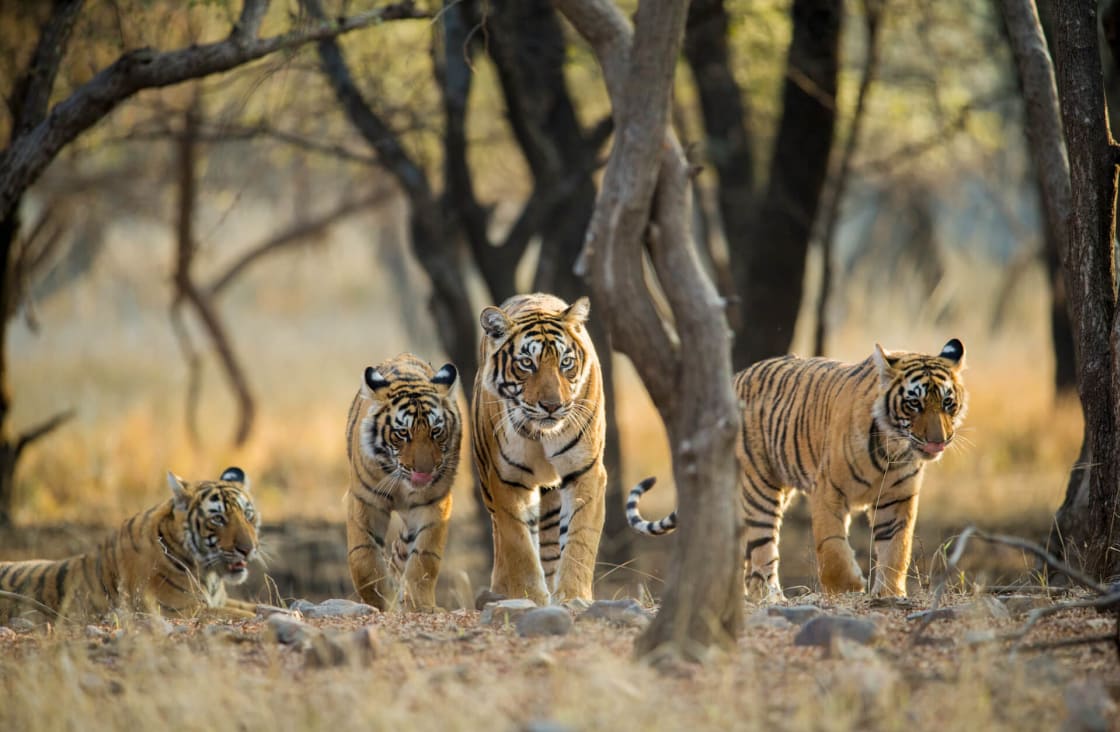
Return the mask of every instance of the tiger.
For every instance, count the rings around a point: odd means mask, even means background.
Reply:
[[[950,339],[938,355],[885,351],[878,343],[869,358],[853,365],[826,359],[786,356],[760,361],[735,375],[734,386],[743,411],[736,451],[746,542],[744,568],[747,597],[781,600],[778,541],[783,514],[798,488],[808,496],[820,584],[827,594],[865,590],[865,580],[847,537],[852,512],[866,511],[874,537],[874,596],[904,598],[923,471],[952,445],[967,411],[967,393],[961,377],[965,352],[960,339]],[[641,497],[655,482],[649,477],[631,489],[626,506],[628,522],[640,533],[659,536],[676,528],[676,512],[658,521],[645,521],[638,510]]]
[[[602,376],[599,361],[586,327],[591,305],[585,296],[570,305],[554,295],[538,293],[511,297],[499,307],[487,306],[479,313],[482,330],[479,361],[472,402],[473,459],[481,494],[491,519],[493,542],[492,593],[511,598],[527,598],[538,604],[591,601],[595,562],[604,521],[606,472],[603,462],[605,431]]]
[[[413,354],[405,353],[365,370],[363,381],[351,404],[347,425],[347,451],[350,468],[349,490],[346,494],[348,565],[355,590],[362,601],[384,611],[394,605],[409,611],[435,611],[435,589],[446,543],[452,507],[451,491],[459,461],[461,441],[461,420],[453,389],[458,373],[456,367],[448,362],[437,371]],[[403,525],[390,550],[386,550],[386,537],[394,510],[403,518]],[[396,567],[400,582],[395,582],[392,569]]]
[[[215,480],[188,482],[169,471],[167,479],[172,497],[127,520],[94,550],[62,560],[31,560],[0,563],[0,621],[5,622],[16,616],[71,620],[100,618],[118,610],[155,613],[180,618],[234,619],[255,617],[256,605],[227,597],[226,584],[239,585],[249,577],[249,563],[258,558],[260,517],[255,507],[244,472],[238,467],[229,467]]]

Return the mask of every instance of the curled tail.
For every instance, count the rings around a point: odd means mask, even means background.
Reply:
[[[675,530],[677,523],[677,515],[675,511],[661,519],[654,521],[646,521],[639,512],[639,503],[642,495],[648,491],[656,483],[656,478],[650,477],[640,482],[630,490],[626,507],[627,520],[632,528],[639,533],[654,536],[670,533]]]

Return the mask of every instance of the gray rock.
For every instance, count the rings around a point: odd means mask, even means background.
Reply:
[[[519,732],[575,732],[574,728],[552,720],[534,720],[526,723],[521,727]]]
[[[4,626],[0,626],[0,640],[8,640],[14,638],[16,635],[15,631],[8,627]]]
[[[772,606],[767,609],[768,615],[783,618],[795,625],[803,625],[814,618],[822,615],[822,611],[818,607],[810,605],[797,605],[788,607],[776,606]]]
[[[975,599],[975,600],[964,607],[963,613],[971,617],[979,619],[1006,620],[1010,618],[1010,613],[1007,607],[997,599],[989,595],[985,595]]]
[[[843,637],[862,644],[867,644],[875,640],[879,632],[875,623],[858,617],[844,617],[828,615],[822,615],[808,621],[801,629],[794,639],[794,645],[803,646],[817,646],[830,647],[834,637]]]
[[[306,665],[313,668],[329,668],[357,663],[366,664],[378,655],[380,646],[376,629],[371,626],[367,626],[352,632],[335,631],[321,632],[311,638],[307,648]]]
[[[1036,609],[1050,606],[1053,602],[1048,598],[1043,596],[1021,595],[1010,595],[1001,599],[1010,616],[1016,618],[1021,617]]]
[[[1066,715],[1060,728],[1061,732],[1109,732],[1120,711],[1102,683],[1096,679],[1075,681],[1067,686],[1064,693]]]
[[[573,621],[569,611],[562,607],[553,607],[549,606],[530,610],[516,618],[515,626],[519,635],[525,637],[532,637],[554,635],[565,635],[570,632],[573,626]]]
[[[88,639],[107,641],[110,637],[110,633],[98,626],[94,625],[87,625],[84,630],[84,634]],[[7,629],[0,629],[1,631]]]
[[[379,612],[373,606],[344,599],[329,599],[317,604],[302,600],[298,600],[292,603],[291,609],[298,610],[305,618],[320,618],[363,617]]]
[[[484,608],[479,622],[484,625],[495,625],[500,626],[514,622],[519,616],[538,607],[533,601],[526,599],[509,599],[488,603]]]
[[[792,627],[792,623],[784,617],[779,615],[771,615],[765,607],[751,614],[745,621],[745,626],[749,628],[770,628],[782,630]]]
[[[266,622],[267,631],[273,640],[282,645],[298,645],[302,646],[308,643],[312,637],[318,634],[317,629],[307,624],[293,618],[277,614],[269,617]]]
[[[34,631],[38,627],[36,623],[26,618],[20,617],[14,617],[9,619],[8,623],[8,627],[12,630],[18,633],[26,633]]]
[[[475,610],[484,610],[488,604],[502,601],[508,599],[506,596],[493,592],[488,588],[484,588],[479,591],[475,597]]]
[[[652,619],[652,614],[646,610],[635,600],[631,598],[617,600],[600,600],[593,603],[579,616],[580,620],[600,620],[615,625],[643,629],[649,625]]]

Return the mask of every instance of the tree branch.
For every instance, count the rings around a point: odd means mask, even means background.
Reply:
[[[382,191],[356,200],[344,201],[333,208],[314,218],[300,222],[285,230],[277,233],[246,251],[205,289],[208,298],[218,296],[251,265],[267,255],[287,247],[301,244],[307,239],[316,236],[348,216],[367,211],[372,207],[389,199],[392,194],[386,191]]]
[[[13,120],[11,139],[15,139],[42,121],[46,115],[50,98],[61,60],[67,48],[70,35],[84,0],[56,0],[50,15],[41,30],[37,45],[27,66],[27,73],[19,82],[12,95],[10,104]]]
[[[76,415],[76,411],[68,408],[20,434],[16,441],[15,453],[17,458],[24,449],[36,441],[44,437],[70,420]]]
[[[270,54],[391,20],[428,17],[407,0],[367,12],[266,38],[250,38],[235,29],[228,38],[221,41],[164,52],[147,48],[128,51],[54,107],[43,121],[14,139],[11,145],[0,154],[0,220],[8,217],[22,192],[35,181],[62,148],[99,121],[123,100],[143,89],[163,87],[225,71]],[[242,21],[257,22],[262,0],[248,0],[253,7],[243,10]]]

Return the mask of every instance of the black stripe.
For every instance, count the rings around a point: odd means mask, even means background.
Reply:
[[[773,542],[773,536],[768,536],[747,542],[746,548],[746,552],[748,559],[752,551],[766,544]]]
[[[598,463],[600,458],[596,455],[589,463],[573,472],[563,476],[561,483],[562,488],[571,482],[577,479],[588,471]]]
[[[919,464],[919,466],[909,473],[902,476],[895,480],[890,487],[892,489],[898,486],[904,482],[912,478],[916,475],[921,472],[923,466]]]
[[[549,456],[551,459],[563,454],[575,446],[583,438],[587,425],[591,423],[589,422],[584,424],[574,438],[558,451]]]
[[[875,507],[876,510],[883,510],[889,508],[898,504],[907,502],[914,498],[915,494],[911,495],[881,504],[877,504]]]
[[[61,605],[64,597],[65,581],[70,569],[70,563],[74,560],[68,559],[60,562],[57,566],[58,567],[55,579],[55,583],[56,601]]]

